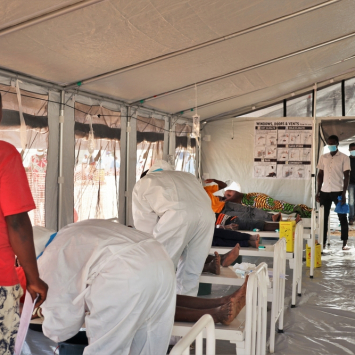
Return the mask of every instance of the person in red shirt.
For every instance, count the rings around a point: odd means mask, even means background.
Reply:
[[[46,283],[40,279],[37,264],[33,239],[32,226],[27,212],[36,208],[31,193],[25,171],[22,164],[21,156],[13,145],[0,140],[0,263],[0,348],[3,354],[13,354],[16,337],[19,324],[19,300],[23,292],[20,285],[15,268],[15,254],[23,268],[27,282],[27,289],[33,300],[38,296],[36,306],[41,305],[46,298],[48,287]],[[2,119],[2,99],[0,94],[0,124]]]

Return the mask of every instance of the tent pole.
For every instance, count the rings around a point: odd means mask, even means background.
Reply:
[[[316,115],[317,83],[315,83],[313,91],[313,131],[312,154],[312,171],[311,176],[312,180],[311,184],[312,192],[312,207],[313,209],[311,219],[311,253],[310,274],[310,278],[313,278],[314,269],[315,253],[315,240],[316,218],[316,195],[315,191],[316,187],[316,142],[317,122]],[[318,221],[319,224],[323,221]]]
[[[0,29],[0,36],[7,35],[17,31],[22,30],[28,27],[36,25],[45,21],[59,17],[78,10],[95,4],[105,0],[83,0],[78,2],[71,5],[60,8],[52,11],[27,20],[4,28]]]
[[[201,183],[202,183],[201,170],[201,165],[202,149],[202,142],[201,135],[199,135],[201,136],[196,139],[199,140],[198,149],[198,178]]]
[[[132,111],[131,107],[128,107],[127,111],[126,134],[126,166],[125,187],[125,224],[129,223],[129,194],[130,170],[130,163],[129,165],[130,159],[130,143],[131,123],[131,119]]]
[[[65,91],[63,90],[60,94],[60,103],[59,126],[59,170],[58,183],[59,187],[58,194],[59,194],[58,199],[58,231],[63,227],[62,222],[63,195],[63,186],[64,182],[63,169],[63,153],[64,131],[64,118],[65,96]]]

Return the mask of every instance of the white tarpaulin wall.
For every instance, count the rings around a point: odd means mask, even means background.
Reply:
[[[272,178],[264,179],[257,179],[253,178],[254,161],[254,145],[255,121],[260,121],[260,118],[239,118],[241,119],[227,120],[215,122],[207,124],[203,130],[202,155],[202,173],[205,178],[207,173],[209,178],[214,178],[220,180],[232,179],[241,185],[241,192],[245,193],[256,192],[260,192],[265,193],[276,199],[284,200],[290,203],[301,203],[311,206],[311,179],[307,180],[300,180],[276,179]],[[206,141],[206,136],[210,135],[210,141]],[[297,120],[302,120],[302,118],[297,118]],[[303,119],[309,121],[309,118]]]

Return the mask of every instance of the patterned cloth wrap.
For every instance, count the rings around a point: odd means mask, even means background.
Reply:
[[[216,221],[215,226],[220,225],[224,226],[229,225],[233,223],[237,223],[237,216],[231,216],[221,213],[216,213]]]
[[[310,218],[312,209],[307,206],[303,204],[291,204],[284,201],[276,200],[269,196],[265,194],[261,193],[249,193],[244,195],[241,201],[242,205],[249,206],[265,210],[266,211],[270,211],[279,212],[287,214],[295,213],[299,214],[303,218]]]
[[[0,355],[11,355],[14,353],[15,343],[20,321],[19,306],[19,300],[23,293],[23,290],[19,284],[12,286],[0,286]]]

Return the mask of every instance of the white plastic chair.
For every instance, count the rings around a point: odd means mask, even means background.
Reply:
[[[183,336],[170,352],[170,355],[190,355],[190,346],[196,339],[196,348],[195,355],[203,355],[203,332],[206,327],[206,355],[215,355],[215,349],[216,345],[215,336],[215,325],[212,316],[208,314],[202,316],[185,336]]]

